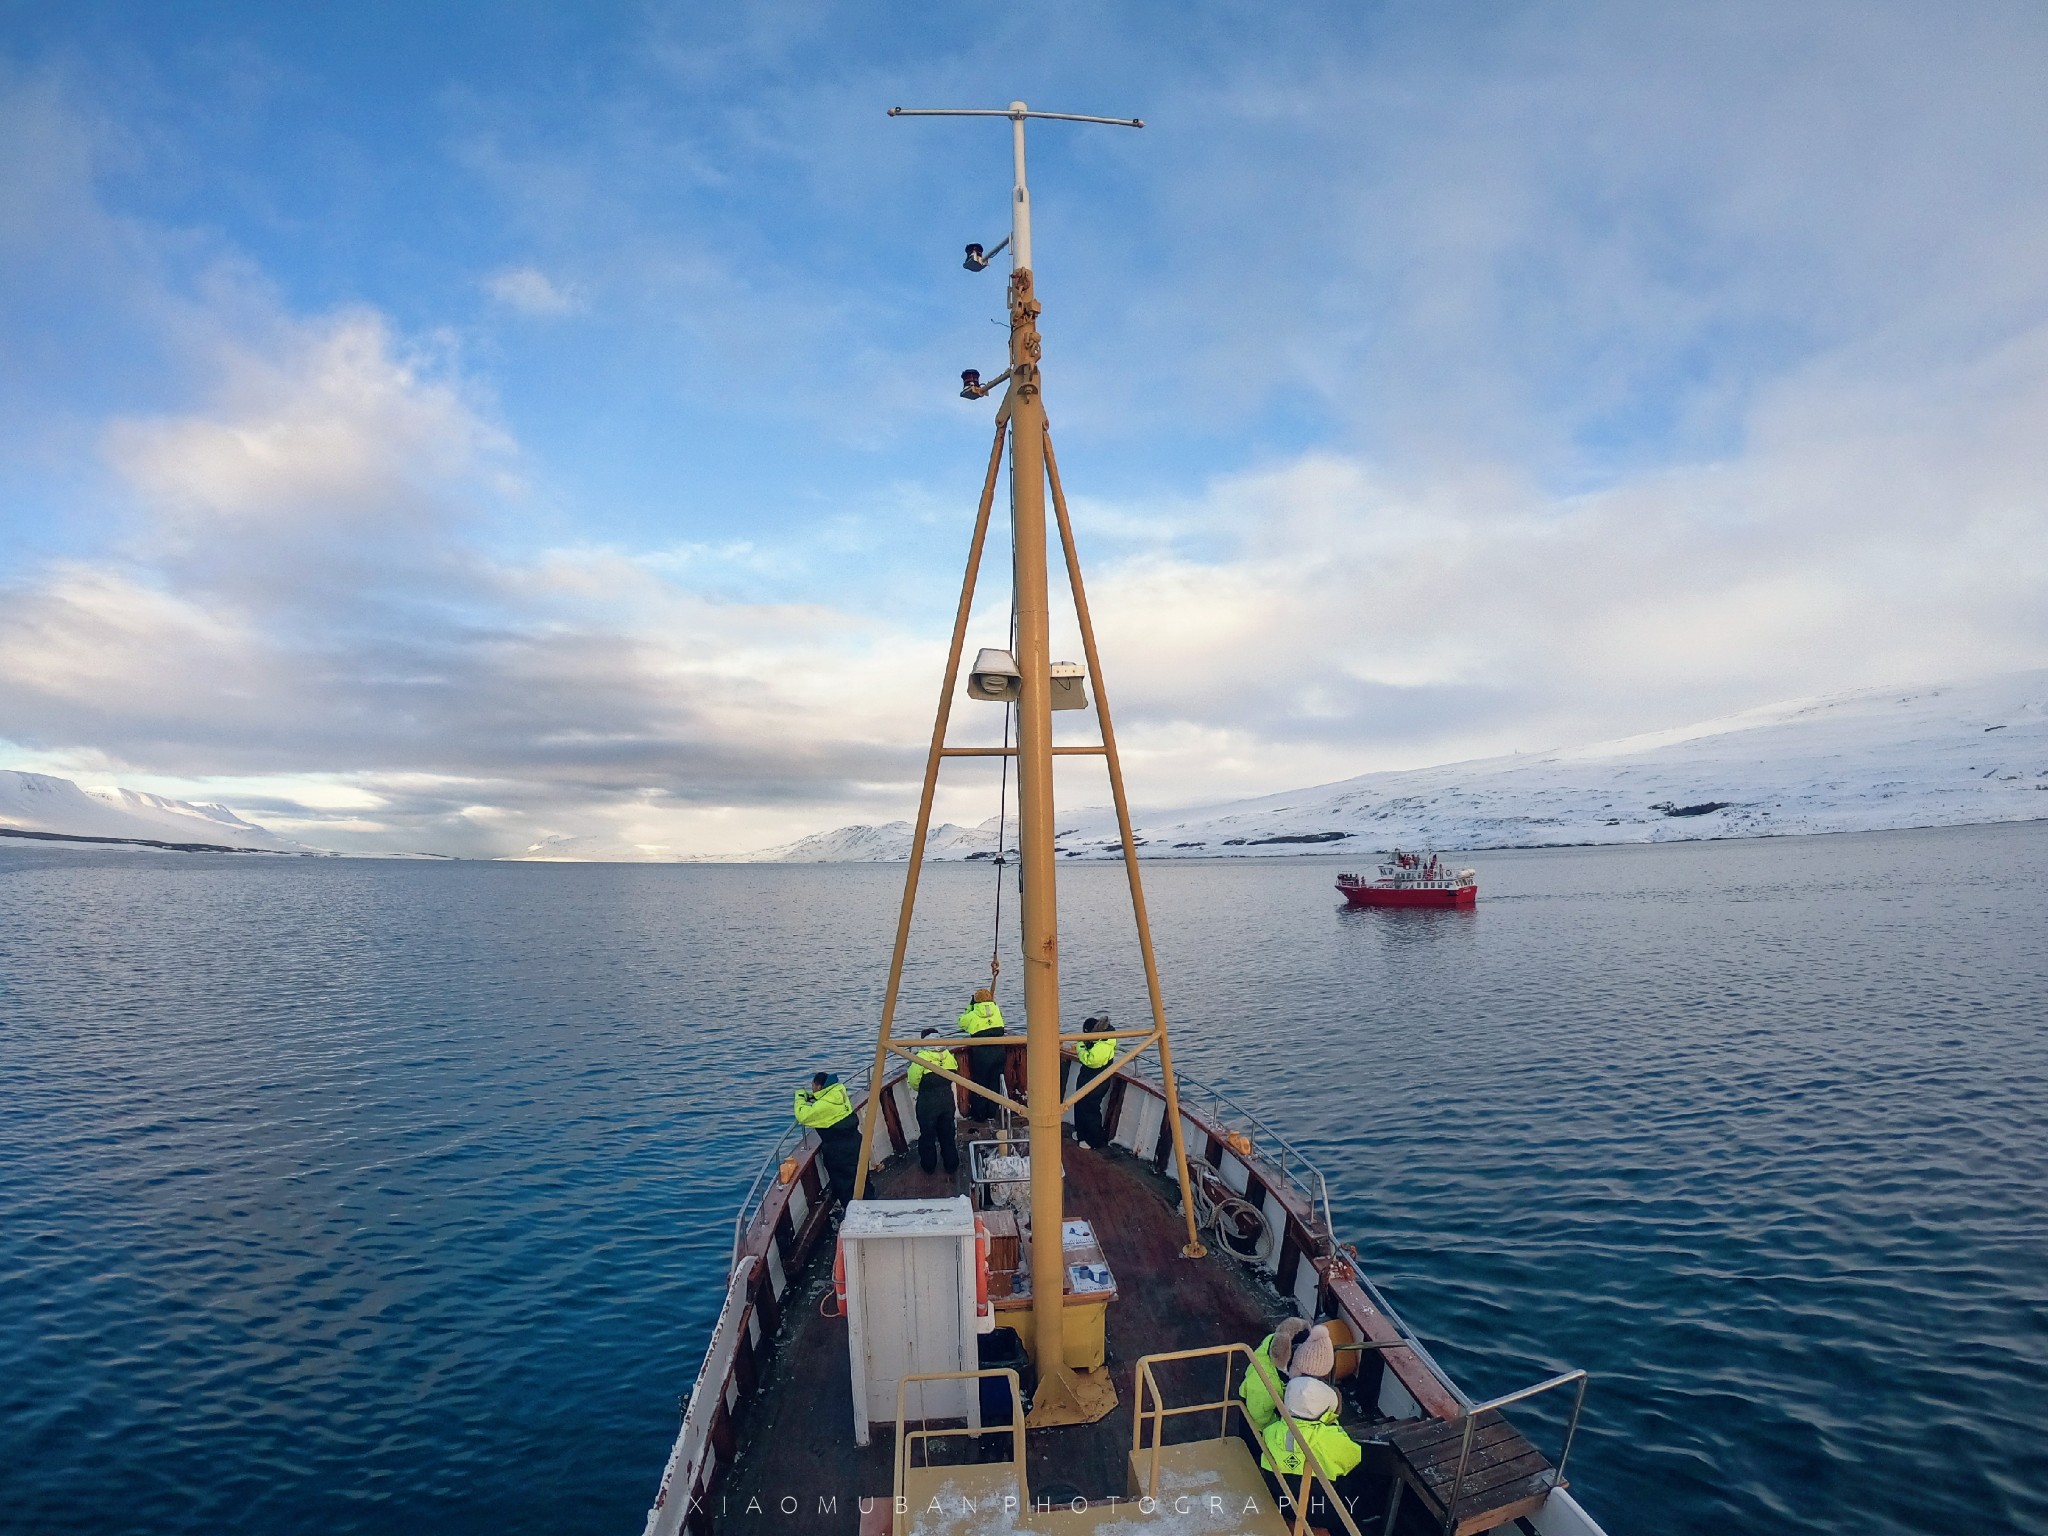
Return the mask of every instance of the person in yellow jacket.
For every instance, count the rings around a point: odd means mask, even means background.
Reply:
[[[1319,1377],[1296,1375],[1287,1385],[1283,1404],[1295,1423],[1291,1430],[1286,1419],[1276,1418],[1263,1433],[1262,1467],[1286,1477],[1299,1478],[1306,1464],[1303,1443],[1312,1451],[1322,1474],[1332,1482],[1354,1470],[1362,1460],[1362,1448],[1338,1423],[1341,1401],[1334,1387]]]
[[[958,1024],[961,1032],[969,1036],[1004,1033],[1004,1018],[991,989],[984,987],[976,991],[968,1008],[959,1015]],[[976,1084],[988,1091],[1003,1092],[1004,1068],[1008,1046],[990,1045],[968,1047],[969,1075]],[[971,1118],[986,1120],[993,1118],[996,1106],[976,1095]]]
[[[1102,1084],[1077,1100],[1074,1107],[1074,1125],[1077,1138],[1091,1147],[1100,1150],[1108,1145],[1110,1138],[1104,1124],[1103,1113],[1107,1084]],[[1113,1039],[1079,1043],[1076,1048],[1079,1067],[1077,1090],[1101,1076],[1115,1058],[1118,1042]],[[1107,1014],[1088,1018],[1083,1025],[1084,1032],[1111,1028]]]
[[[821,1144],[820,1156],[828,1180],[829,1192],[843,1202],[853,1199],[861,1136],[860,1128],[848,1091],[832,1073],[816,1072],[808,1089],[800,1089],[795,1092],[794,1115],[797,1122],[816,1133]]]
[[[1278,1325],[1258,1346],[1254,1353],[1271,1374],[1277,1390],[1284,1392],[1289,1376],[1289,1368],[1296,1341],[1311,1328],[1307,1321],[1299,1317],[1289,1317]],[[1262,1434],[1278,1417],[1278,1409],[1257,1367],[1248,1367],[1240,1388],[1240,1395],[1255,1432]]]
[[[955,1054],[941,1043],[917,1048],[906,1076],[914,1095],[919,1128],[918,1152],[921,1169],[928,1174],[935,1173],[942,1155],[946,1173],[955,1174],[959,1166],[955,1123],[956,1111],[954,1082],[932,1067],[958,1072],[958,1062]],[[921,1038],[929,1039],[937,1035],[935,1028],[922,1029]]]

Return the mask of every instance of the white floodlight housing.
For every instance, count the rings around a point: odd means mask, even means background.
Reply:
[[[967,691],[970,698],[994,702],[1015,702],[1021,696],[1021,679],[1013,656],[1008,650],[982,647],[970,672]]]
[[[981,648],[968,676],[967,691],[969,697],[979,700],[1008,703],[1017,702],[1021,696],[1021,679],[1012,652],[995,648]],[[1085,688],[1086,669],[1079,663],[1055,662],[1049,668],[1051,710],[1086,709],[1089,703]]]
[[[1050,665],[1051,710],[1065,710],[1086,709],[1089,703],[1085,688],[1086,670],[1081,664],[1070,662],[1055,662]]]

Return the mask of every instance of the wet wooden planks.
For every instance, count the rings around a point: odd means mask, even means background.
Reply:
[[[1540,1508],[1552,1487],[1550,1462],[1497,1411],[1488,1411],[1474,1421],[1471,1448],[1456,1501],[1457,1533],[1485,1531]],[[1426,1419],[1403,1421],[1388,1428],[1385,1438],[1394,1451],[1396,1470],[1440,1526],[1448,1510],[1461,1452],[1465,1420]]]

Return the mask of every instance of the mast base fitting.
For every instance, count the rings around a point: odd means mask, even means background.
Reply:
[[[1117,1408],[1119,1399],[1108,1370],[1078,1371],[1062,1365],[1049,1374],[1042,1371],[1025,1424],[1030,1429],[1065,1426],[1098,1422]]]
[[[1208,1256],[1209,1250],[1205,1245],[1197,1241],[1184,1246],[1181,1251],[1181,1257],[1188,1259],[1200,1259]]]

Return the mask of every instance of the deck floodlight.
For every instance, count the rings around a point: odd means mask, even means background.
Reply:
[[[971,698],[996,702],[1014,702],[1021,697],[1021,679],[1013,656],[1008,650],[982,647],[970,672],[967,691]]]
[[[1086,670],[1081,664],[1070,662],[1055,662],[1050,665],[1051,691],[1051,710],[1065,710],[1086,709],[1089,703],[1085,688]]]

